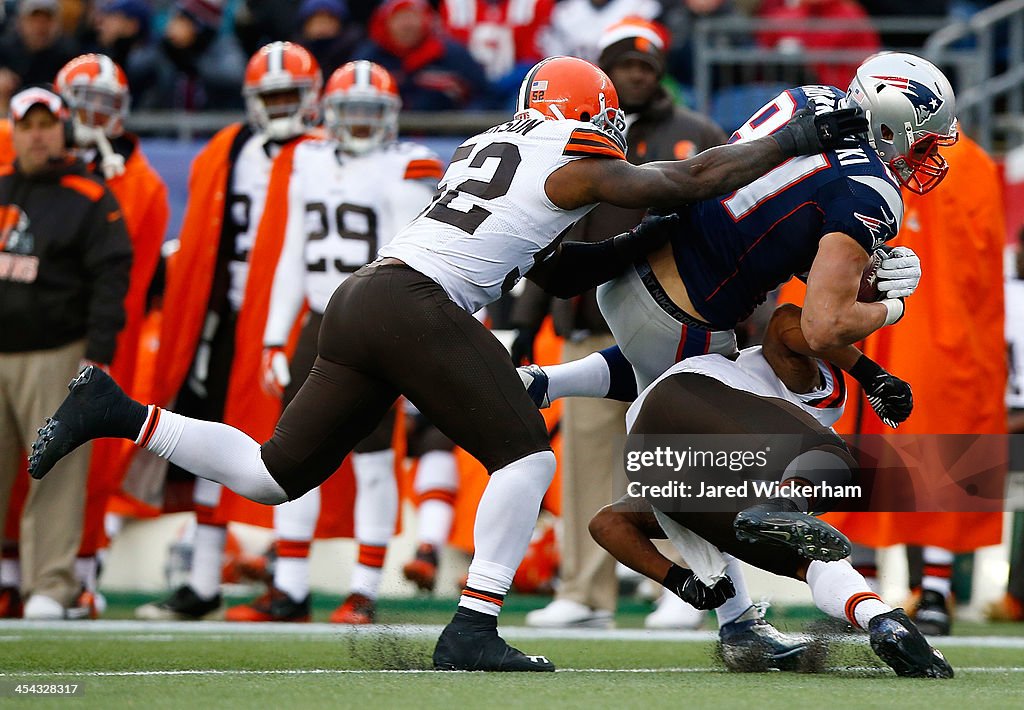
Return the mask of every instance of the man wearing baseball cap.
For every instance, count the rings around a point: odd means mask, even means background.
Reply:
[[[0,529],[8,507],[11,488],[42,419],[65,395],[64,384],[86,364],[108,365],[113,358],[117,335],[124,323],[124,301],[133,254],[118,204],[102,181],[88,174],[84,165],[68,153],[68,113],[61,98],[48,87],[33,86],[16,93],[9,101],[15,164],[0,169]],[[82,447],[61,464],[68,479],[58,486],[32,480],[22,514],[20,535],[21,593],[25,597],[24,618],[62,619],[80,591],[73,570],[81,534],[89,447]]]

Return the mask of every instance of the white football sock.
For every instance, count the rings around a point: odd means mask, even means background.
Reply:
[[[551,401],[564,397],[573,396],[599,398],[607,395],[611,381],[607,360],[599,353],[593,353],[581,359],[557,365],[546,366],[542,369],[548,376],[548,396]]]
[[[537,519],[543,497],[554,476],[556,461],[552,451],[543,451],[526,456],[492,473],[478,506],[474,530],[475,555],[470,566],[467,587],[460,600],[460,606],[497,616],[504,596],[511,585],[512,578],[528,547]]]
[[[17,557],[5,557],[0,560],[0,586],[9,587],[20,588],[21,580],[20,559]]]
[[[922,581],[922,588],[940,593],[947,598],[951,592],[951,583],[952,567],[954,560],[954,555],[952,551],[943,548],[932,546],[924,546],[923,551],[923,561],[924,567]]]
[[[454,516],[453,504],[458,480],[457,462],[452,452],[434,450],[422,455],[418,462],[414,490],[420,501],[418,512],[418,541],[437,547],[444,546],[448,541]]]
[[[398,493],[394,467],[394,452],[390,449],[381,451],[353,454],[352,461],[356,483],[356,496],[354,514],[355,537],[361,543],[385,546],[395,532],[398,509]]]
[[[196,528],[193,546],[192,566],[190,572],[189,584],[199,597],[205,600],[213,599],[220,592],[225,544],[227,532],[226,526],[198,524]]]
[[[97,560],[95,556],[76,557],[74,568],[75,572],[75,577],[86,591],[95,592],[97,588],[97,573],[98,569]]]
[[[353,570],[350,587],[350,593],[355,594],[361,594],[373,600],[377,599],[383,568],[361,564],[356,564]]]
[[[845,620],[862,629],[866,629],[870,620],[877,615],[893,610],[870,589],[862,576],[845,560],[832,562],[812,561],[808,567],[806,579],[816,606],[825,613],[834,618]]]
[[[422,501],[418,510],[419,515],[418,526],[418,542],[438,548],[444,547],[448,542],[454,518],[454,509],[451,503],[445,500],[433,498]]]
[[[261,457],[260,444],[239,430],[224,424],[193,419],[150,405],[149,418],[157,417],[155,428],[145,448],[202,478],[222,484],[248,499],[264,504],[275,505],[288,499],[287,494],[269,473]],[[143,425],[143,431],[149,429],[148,425]]]
[[[309,595],[309,556],[284,556],[279,554],[275,562],[273,586],[285,593],[294,601],[301,602]]]
[[[309,594],[309,550],[319,516],[321,500],[319,488],[314,488],[296,500],[286,502],[274,508],[274,528],[277,539],[277,558],[274,569],[274,586],[285,593],[296,602],[302,602]]]
[[[273,516],[275,536],[279,539],[294,541],[308,542],[312,540],[320,512],[321,501],[320,488],[316,487],[297,499],[283,503],[274,507]]]
[[[721,553],[726,561],[726,572],[732,581],[736,591],[736,595],[714,610],[720,628],[725,624],[733,622],[743,614],[753,603],[748,591],[740,562],[738,559],[727,553]]]

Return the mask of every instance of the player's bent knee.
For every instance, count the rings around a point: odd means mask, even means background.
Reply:
[[[615,511],[612,505],[606,505],[597,512],[591,519],[588,526],[588,529],[591,536],[602,548],[606,548],[605,542],[609,537],[617,525],[621,524],[620,518],[622,514]]]

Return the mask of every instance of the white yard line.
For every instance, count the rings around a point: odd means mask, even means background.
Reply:
[[[323,623],[296,624],[292,623],[241,623],[217,621],[187,622],[159,622],[124,620],[66,621],[37,621],[12,620],[0,622],[0,641],[25,636],[25,632],[59,632],[60,638],[93,637],[97,634],[113,634],[123,638],[129,634],[136,640],[157,641],[172,641],[179,637],[202,637],[213,640],[237,638],[241,636],[290,637],[347,637],[351,636],[434,637],[439,635],[443,627],[439,625],[393,625],[348,626]],[[500,633],[507,639],[668,642],[709,642],[717,639],[717,633],[712,631],[655,631],[640,629],[544,629],[501,625]],[[934,644],[941,648],[991,648],[1024,649],[1024,637],[1002,636],[952,636],[933,638]],[[867,636],[859,634],[835,638],[839,642],[866,643]]]
[[[68,673],[40,672],[0,672],[0,678],[31,678],[44,677],[59,680],[87,677],[141,677],[164,676],[296,676],[319,675],[411,675],[440,673],[440,671],[412,669],[408,670],[307,669],[250,670],[242,669],[179,669],[174,670],[116,671],[91,671]],[[669,667],[665,668],[639,668],[625,669],[585,668],[581,669],[569,668],[558,669],[557,673],[634,674],[684,673],[703,673],[726,674],[727,670],[705,667]],[[980,673],[991,674],[1024,672],[1024,667],[1016,666],[996,667],[956,667],[956,673]],[[826,670],[830,672],[875,672],[887,675],[887,670],[880,667],[857,666],[853,667],[833,667]]]

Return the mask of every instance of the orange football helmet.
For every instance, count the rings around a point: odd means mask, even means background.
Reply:
[[[95,145],[97,130],[109,138],[113,138],[122,134],[129,109],[130,99],[127,77],[121,67],[106,55],[98,54],[85,54],[74,58],[61,68],[55,79],[55,87],[70,109],[76,144],[80,146]]]
[[[322,100],[325,126],[334,138],[339,141],[345,151],[355,154],[362,154],[386,142],[396,140],[398,129],[398,118],[401,102],[396,83],[391,75],[381,66],[369,61],[362,60],[347,63],[336,70],[328,80]]]
[[[528,72],[520,88],[517,101],[516,117],[529,111],[536,111],[547,120],[562,120],[571,119],[592,123],[610,135],[625,150],[625,117],[619,106],[617,93],[610,79],[600,68],[580,58],[564,56],[557,56],[542,60]]]
[[[299,45],[285,41],[277,41],[260,48],[249,61],[246,69],[243,89],[249,121],[254,128],[272,140],[283,141],[303,134],[315,125],[318,119],[318,98],[322,83],[322,76],[318,63],[308,51]]]

